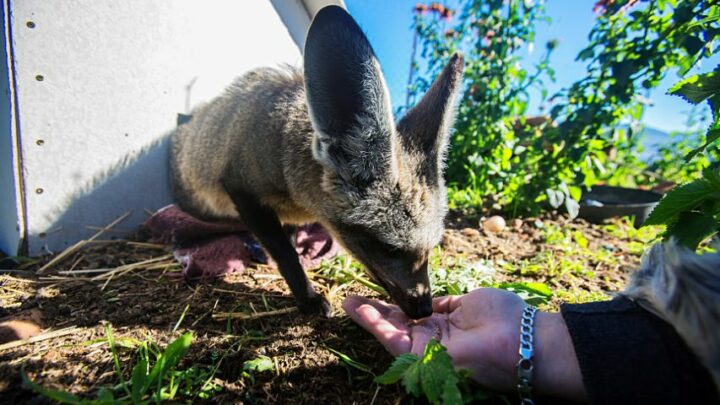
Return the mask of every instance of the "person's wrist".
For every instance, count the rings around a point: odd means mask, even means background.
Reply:
[[[558,397],[572,400],[581,401],[586,399],[586,394],[579,365],[568,329],[561,314],[557,313],[538,312],[535,319],[534,356],[534,369],[533,388],[536,395]]]

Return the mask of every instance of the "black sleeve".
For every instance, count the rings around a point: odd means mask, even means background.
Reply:
[[[590,403],[595,404],[719,404],[720,400],[711,376],[671,326],[627,298],[619,297],[611,301],[575,305],[565,304],[560,308],[571,336]]]

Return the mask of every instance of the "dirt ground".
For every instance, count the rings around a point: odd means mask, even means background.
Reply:
[[[184,332],[193,331],[193,344],[180,365],[213,366],[220,362],[214,381],[221,389],[207,403],[401,403],[407,398],[400,386],[379,386],[373,382],[373,375],[348,366],[332,349],[370,367],[375,376],[383,372],[393,359],[382,347],[341,312],[340,305],[346,294],[379,295],[358,283],[348,283],[340,287],[332,280],[316,275],[311,278],[329,295],[336,313],[329,319],[289,312],[275,314],[271,311],[293,308],[287,287],[274,269],[262,266],[207,282],[190,284],[183,281],[166,247],[138,241],[97,241],[68,256],[40,276],[35,273],[49,258],[0,276],[0,320],[27,319],[47,330],[63,330],[65,335],[0,350],[0,403],[45,403],[50,402],[22,385],[21,370],[33,381],[45,387],[67,391],[92,398],[100,387],[111,387],[118,383],[109,346],[95,340],[105,338],[103,322],[111,323],[116,338],[150,339],[163,347]],[[639,261],[639,252],[632,252],[627,239],[606,227],[558,218],[529,219],[509,223],[505,230],[497,235],[478,229],[478,219],[455,214],[450,216],[439,262],[459,260],[469,263],[482,258],[503,264],[494,276],[496,281],[537,281],[546,283],[555,293],[548,307],[552,308],[562,301],[582,301],[601,298],[623,287],[631,270]],[[520,270],[542,254],[548,260],[558,260],[577,253],[573,242],[552,243],[550,229],[565,229],[565,235],[583,235],[585,270],[566,272]],[[262,354],[272,359],[274,370],[243,376],[243,363]],[[214,320],[212,314],[220,312],[244,312],[257,319],[243,320]],[[133,350],[119,351],[125,378],[129,378],[134,359]],[[94,269],[115,269],[113,278],[107,278],[107,272],[81,272]],[[595,251],[606,253],[593,263]],[[149,259],[151,264],[132,266]]]

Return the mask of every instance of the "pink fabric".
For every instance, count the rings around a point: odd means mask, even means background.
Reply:
[[[173,245],[173,254],[183,268],[183,277],[188,278],[203,278],[216,276],[227,273],[241,272],[254,262],[268,263],[267,256],[241,222],[234,220],[211,222],[200,220],[183,211],[177,206],[173,204],[159,210],[143,224],[151,232],[154,241]],[[320,224],[309,224],[298,228],[295,235],[295,247],[302,265],[306,269],[318,266],[324,260],[337,255],[337,245]]]
[[[323,260],[334,257],[337,253],[338,249],[337,245],[323,227],[317,223],[305,225],[297,229],[295,237],[295,248],[302,264],[303,268],[307,269],[319,266]]]

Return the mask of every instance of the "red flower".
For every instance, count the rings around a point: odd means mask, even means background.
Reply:
[[[448,8],[444,8],[444,9],[441,13],[441,19],[447,20],[447,21],[451,20],[454,13],[452,9]]]
[[[624,5],[619,8],[615,8],[611,7],[615,4],[615,0],[598,0],[595,4],[593,8],[593,12],[598,15],[604,15],[609,9],[612,13],[619,12],[623,12],[637,4],[640,0],[630,0]]]
[[[593,12],[599,15],[604,14],[607,10],[607,8],[613,4],[615,0],[598,0],[595,4],[593,8]]]

